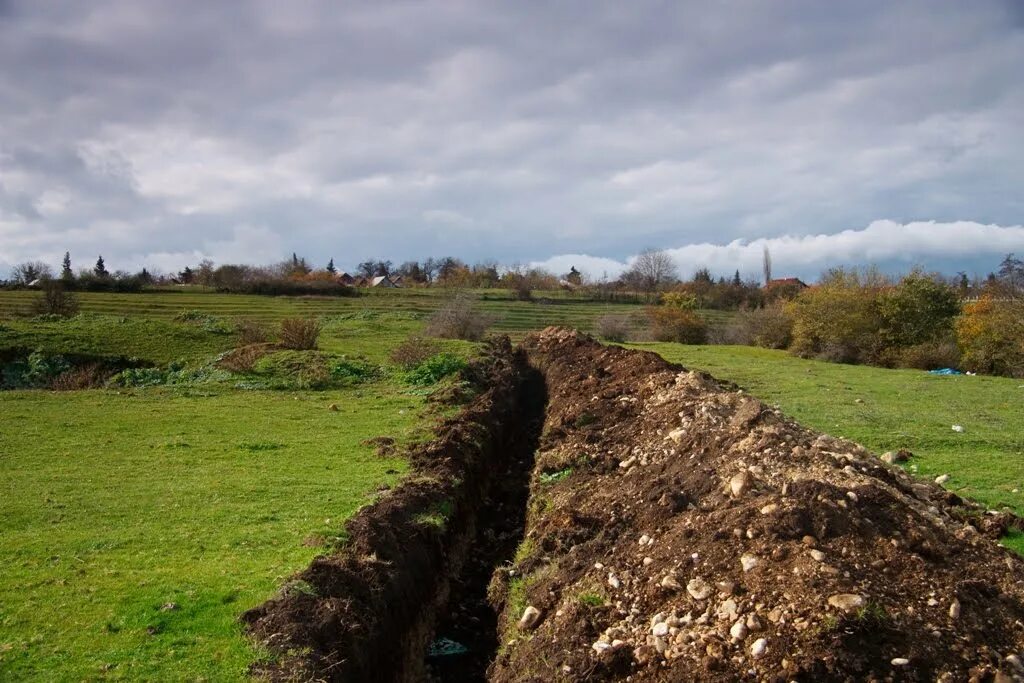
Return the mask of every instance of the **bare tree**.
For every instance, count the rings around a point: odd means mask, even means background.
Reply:
[[[627,279],[636,282],[647,292],[652,292],[677,278],[677,267],[667,252],[663,250],[649,248],[642,251],[636,258],[627,275]]]
[[[17,284],[27,285],[37,280],[44,279],[48,279],[52,277],[52,271],[46,263],[39,261],[30,261],[16,265],[12,272],[12,278]]]
[[[770,251],[768,247],[764,245],[763,254],[763,272],[766,286],[771,281],[772,277],[772,263]]]

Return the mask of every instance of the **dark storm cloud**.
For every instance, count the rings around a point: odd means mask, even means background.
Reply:
[[[403,259],[445,253],[510,262],[584,253],[613,268],[647,245],[676,248],[677,258],[740,259],[733,250],[707,252],[685,246],[789,237],[778,267],[811,270],[830,261],[823,244],[842,244],[835,257],[901,262],[902,254],[865,251],[880,234],[899,235],[891,251],[915,246],[919,259],[939,264],[956,248],[983,267],[999,249],[1020,244],[1024,139],[1024,34],[1020,5],[1012,0],[829,3],[784,1],[594,3],[334,2],[164,3],[129,0],[45,3],[0,1],[0,269],[26,258],[58,259],[65,249],[101,252],[116,266],[177,267],[206,256],[222,260],[268,260],[296,251],[349,265],[370,255]],[[989,248],[967,241],[970,221],[991,226]],[[843,230],[861,231],[869,240],[839,239]],[[833,234],[832,243],[798,238]]]

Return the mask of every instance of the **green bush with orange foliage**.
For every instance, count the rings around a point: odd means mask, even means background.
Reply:
[[[978,301],[966,304],[963,313],[956,322],[956,335],[962,354],[962,363],[965,369],[984,374],[1001,375],[1019,378],[1024,376],[1024,298],[1002,298],[986,293]]]
[[[697,314],[691,310],[668,306],[654,306],[646,308],[650,324],[651,335],[655,341],[670,342],[676,342],[686,344],[704,344],[707,340],[707,323]]]

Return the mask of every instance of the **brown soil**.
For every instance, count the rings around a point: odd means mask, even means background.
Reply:
[[[279,596],[242,616],[252,635],[270,649],[275,659],[257,667],[253,674],[277,680],[390,681],[422,681],[427,675],[426,653],[439,617],[443,627],[450,594],[468,594],[461,577],[479,573],[465,562],[479,535],[480,511],[505,493],[511,473],[519,472],[518,505],[525,505],[527,483],[544,404],[529,399],[543,394],[543,387],[521,353],[513,352],[507,338],[492,342],[467,376],[475,377],[484,389],[457,417],[444,421],[433,440],[411,452],[414,473],[399,486],[356,515],[347,524],[349,541],[336,555],[320,557],[288,583]],[[473,670],[484,671],[494,646],[494,616],[491,624],[472,629],[480,643],[475,643],[476,661],[462,660]],[[522,511],[518,525],[491,546],[491,552],[513,552],[522,528]],[[500,517],[514,519],[515,510],[506,510]],[[535,434],[525,427],[536,422]]]
[[[496,609],[502,610],[501,652],[488,673],[492,681],[737,681],[897,680],[902,681],[1023,680],[1019,654],[1024,646],[1024,562],[990,538],[1017,520],[991,516],[937,486],[917,481],[853,443],[809,431],[734,387],[669,364],[653,354],[607,347],[569,330],[547,329],[523,342],[531,362],[545,375],[549,404],[531,489],[530,513],[519,563],[496,574],[491,595]],[[527,604],[541,611],[540,623],[530,630],[516,627]]]

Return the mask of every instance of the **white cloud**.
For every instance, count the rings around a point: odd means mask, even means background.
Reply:
[[[735,240],[726,244],[702,243],[666,249],[679,269],[681,276],[688,277],[699,268],[709,268],[715,275],[726,276],[738,269],[745,277],[760,278],[764,247],[771,252],[774,277],[798,276],[810,279],[831,266],[876,264],[907,268],[917,264],[943,262],[956,264],[966,253],[989,260],[993,266],[1008,252],[1024,253],[1024,225],[1002,226],[963,221],[945,223],[925,221],[902,224],[889,220],[877,220],[860,230],[847,230],[834,234],[786,235],[749,241]],[[622,261],[579,254],[555,256],[530,264],[561,273],[574,266],[594,280],[605,274],[614,277],[626,270],[635,257]]]

